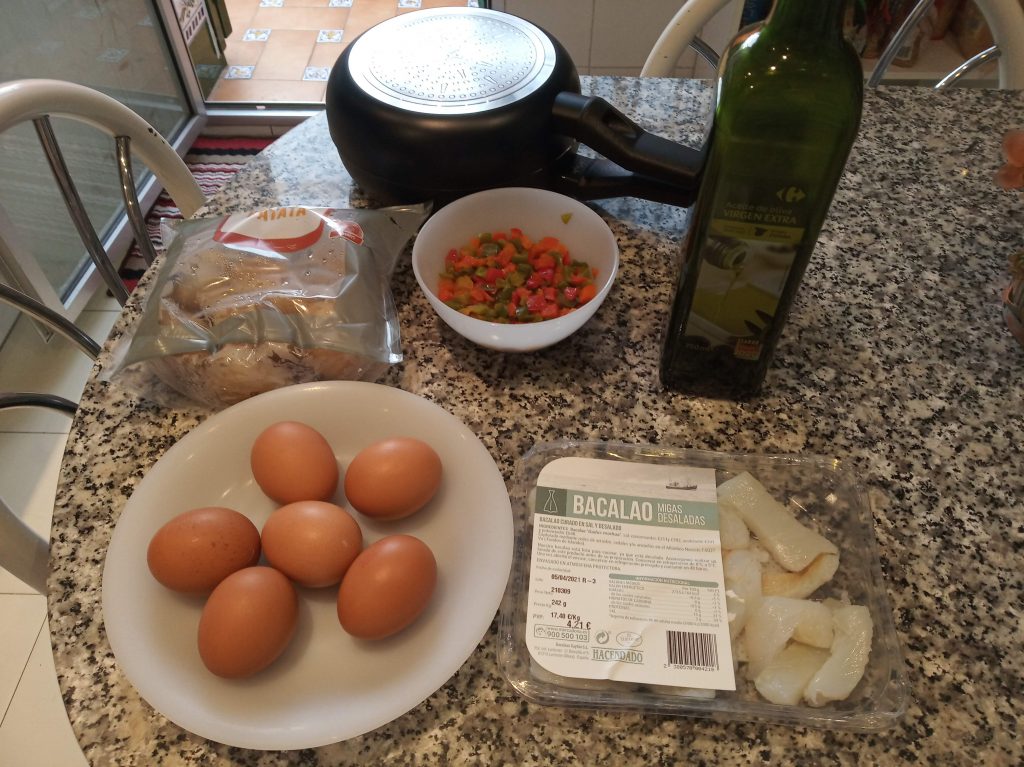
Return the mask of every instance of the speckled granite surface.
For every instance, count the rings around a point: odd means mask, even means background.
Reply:
[[[1024,747],[1016,732],[1022,711],[1024,494],[1024,350],[1015,346],[999,314],[1007,257],[1024,246],[1024,199],[993,186],[1002,129],[1024,123],[1024,94],[967,90],[944,93],[894,88],[868,93],[863,127],[760,400],[742,404],[693,399],[663,391],[656,377],[662,331],[685,213],[627,198],[597,204],[621,243],[622,267],[616,287],[591,323],[566,343],[528,356],[507,356],[477,349],[442,326],[419,295],[406,261],[393,278],[407,359],[384,379],[447,408],[477,432],[508,481],[517,457],[537,442],[572,436],[734,451],[829,454],[862,471],[874,502],[875,530],[912,694],[905,718],[889,732],[860,735],[787,726],[549,708],[523,702],[497,671],[495,626],[461,670],[427,701],[389,725],[351,741],[299,752],[258,752],[227,748],[186,733],[150,708],[121,673],[104,635],[100,596],[104,553],[120,511],[147,469],[203,416],[150,406],[112,384],[90,382],[69,439],[54,520],[49,616],[60,686],[76,735],[92,765],[466,764],[1021,764]],[[214,212],[276,204],[346,205],[350,195],[322,115],[295,129],[258,158],[208,208]],[[600,78],[584,82],[646,127],[671,138],[697,137],[709,94],[694,82]]]

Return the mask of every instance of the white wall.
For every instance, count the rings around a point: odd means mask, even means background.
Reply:
[[[493,0],[491,7],[525,18],[543,28],[565,46],[581,74],[638,76],[647,56],[661,32],[681,5],[682,0]],[[717,51],[721,51],[737,30],[743,0],[733,0],[705,26],[701,37]],[[686,77],[711,77],[714,73],[691,49],[680,58],[677,74]]]

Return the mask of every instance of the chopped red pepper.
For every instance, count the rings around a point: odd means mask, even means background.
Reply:
[[[573,260],[566,246],[555,237],[544,237],[535,242],[514,226],[506,232],[484,233],[471,239],[467,245],[449,250],[445,260],[445,271],[439,282],[438,295],[446,304],[467,315],[491,321],[514,323],[535,322],[563,316],[594,298],[598,292],[594,281],[597,271],[585,263]]]

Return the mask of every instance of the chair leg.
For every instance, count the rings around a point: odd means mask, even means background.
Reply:
[[[83,203],[71,177],[48,118],[44,116],[33,120],[37,135],[72,220],[93,261],[114,297],[122,306],[127,302],[128,292],[106,252],[87,214]]]
[[[0,410],[22,407],[44,407],[61,411],[69,415],[74,416],[77,410],[77,404],[65,398],[58,395],[33,392],[0,393]]]
[[[156,255],[145,221],[145,216],[139,203],[137,190],[134,181],[134,174],[132,169],[130,139],[126,136],[115,137],[119,175],[121,182],[122,194],[130,224],[134,232],[139,249],[147,266],[151,266],[155,259]]]
[[[98,343],[71,321],[35,299],[10,286],[0,283],[0,303],[8,304],[32,318],[76,345],[93,360],[98,358],[101,348]]]
[[[40,593],[45,594],[47,589],[49,551],[48,542],[44,540],[33,531],[0,499],[0,566]]]

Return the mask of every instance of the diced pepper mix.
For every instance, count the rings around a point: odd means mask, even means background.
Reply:
[[[445,271],[440,277],[438,296],[444,303],[464,314],[497,323],[530,323],[564,316],[595,298],[597,270],[584,262],[573,259],[565,245],[554,237],[544,237],[534,242],[517,227],[506,232],[485,232],[461,247],[451,249],[445,258]]]

